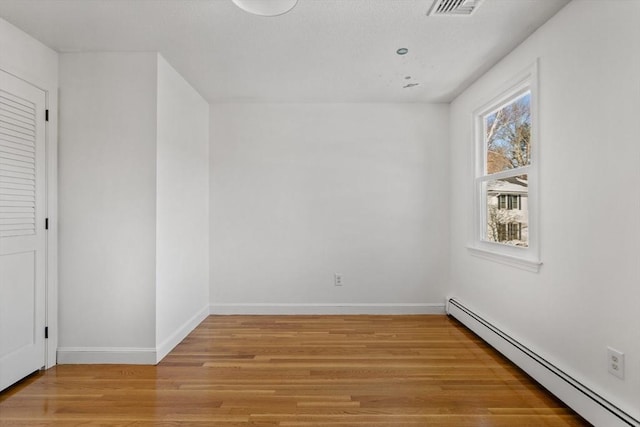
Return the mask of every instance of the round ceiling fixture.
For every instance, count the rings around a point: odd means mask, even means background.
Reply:
[[[404,55],[408,53],[408,49],[406,48],[400,48],[395,52],[399,55]]]
[[[278,16],[286,13],[293,9],[299,0],[232,0],[235,5],[247,12],[255,15],[272,17],[273,16]]]

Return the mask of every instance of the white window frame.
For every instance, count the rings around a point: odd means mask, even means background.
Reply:
[[[540,257],[539,184],[539,154],[540,150],[538,105],[539,101],[538,78],[538,60],[495,91],[497,95],[473,112],[474,156],[473,195],[473,216],[472,237],[468,248],[473,255],[537,273],[542,263]],[[528,247],[522,247],[489,241],[485,239],[487,202],[482,185],[490,180],[500,179],[511,176],[514,171],[508,170],[489,175],[485,173],[486,157],[484,118],[526,93],[530,91],[531,136],[530,165],[518,168],[519,174],[528,174]]]

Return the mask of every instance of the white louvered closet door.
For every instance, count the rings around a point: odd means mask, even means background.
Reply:
[[[45,323],[45,233],[44,223],[45,201],[45,93],[34,86],[0,70],[0,391],[45,365],[44,327]]]

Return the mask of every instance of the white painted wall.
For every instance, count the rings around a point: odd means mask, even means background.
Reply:
[[[60,145],[59,149],[60,215],[60,346],[64,348],[155,348],[155,312],[156,178],[156,77],[157,55],[153,53],[83,53],[60,55]]]
[[[162,57],[158,55],[157,104],[157,148],[156,299],[156,344],[167,352],[184,337],[179,331],[190,332],[192,328],[184,326],[193,321],[201,322],[203,314],[208,316],[209,286],[209,105]]]
[[[23,79],[45,91],[47,106],[49,110],[49,121],[47,125],[46,147],[47,163],[47,216],[50,220],[47,238],[47,309],[46,320],[50,333],[47,343],[47,367],[54,366],[56,359],[58,320],[58,267],[57,248],[58,244],[57,179],[58,114],[58,54],[27,34],[0,18],[0,69]]]
[[[428,311],[431,303],[441,307],[447,290],[448,240],[448,108],[444,105],[390,104],[230,104],[211,106],[211,301],[214,312],[335,312],[339,305],[348,304],[343,312],[374,311]],[[344,275],[344,287],[334,287],[334,271]],[[418,304],[418,308],[402,304]]]
[[[64,363],[154,363],[161,359],[208,314],[209,288],[209,153],[209,107],[199,94],[157,53],[81,53],[61,55],[61,116],[60,179],[62,190],[60,197],[62,234],[60,251],[61,281],[60,305],[61,317],[60,361]]]
[[[640,145],[637,140],[640,130],[640,2],[623,0],[601,1],[573,1],[452,103],[450,111],[451,157],[451,271],[452,295],[513,335],[548,359],[634,416],[640,418],[640,333],[637,310],[640,305],[640,205],[638,201]],[[540,128],[541,250],[543,266],[537,274],[474,257],[466,249],[472,224],[472,112],[492,97],[495,89],[540,57]],[[606,346],[611,346],[626,353],[626,377],[622,381],[607,373]]]

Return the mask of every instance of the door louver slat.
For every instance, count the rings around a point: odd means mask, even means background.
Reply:
[[[35,186],[35,143],[36,139],[35,122],[35,106],[30,102],[4,91],[0,90],[0,237],[9,237],[31,235],[35,234],[35,205],[36,201]]]

